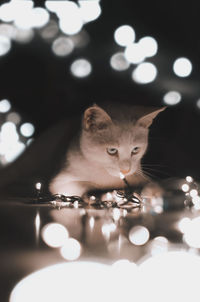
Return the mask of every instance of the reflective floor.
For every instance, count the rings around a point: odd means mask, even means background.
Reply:
[[[70,296],[70,301],[79,301],[77,293],[72,291],[74,284],[78,287],[91,283],[93,279],[104,284],[108,274],[107,267],[114,269],[109,282],[111,288],[114,280],[121,285],[139,275],[135,270],[147,263],[148,271],[145,271],[145,275],[156,277],[160,265],[164,273],[167,268],[161,266],[168,261],[177,265],[177,258],[184,272],[184,266],[187,262],[191,268],[195,261],[199,262],[200,234],[200,208],[199,193],[189,181],[181,180],[176,183],[174,191],[174,183],[167,186],[163,198],[144,200],[141,206],[130,211],[115,207],[103,209],[97,209],[93,207],[82,207],[78,205],[71,207],[67,205],[38,204],[30,200],[5,200],[0,203],[0,290],[0,301],[8,301],[15,302],[22,301],[55,301],[54,292],[61,291],[63,278],[67,280],[66,288],[62,297],[58,295],[56,301],[65,301]],[[13,289],[20,280],[43,268],[47,268],[47,277],[45,272],[39,272],[29,290],[25,283],[10,296]],[[89,288],[86,293],[82,292],[82,301],[91,300],[88,296]],[[68,275],[76,272],[75,280]],[[131,300],[131,294],[127,292],[127,301]],[[94,301],[104,297],[97,295],[98,299],[93,297]],[[50,266],[58,264],[62,266],[54,266],[53,271]],[[49,285],[48,289],[45,289],[45,281]],[[59,272],[61,268],[69,273]],[[116,267],[119,275],[116,281]],[[80,285],[80,277],[83,273],[83,278]],[[135,290],[133,281],[130,286]],[[99,281],[100,274],[104,281]],[[193,278],[190,273],[190,283]],[[158,258],[161,254],[164,258]],[[148,284],[152,282],[150,277]],[[40,280],[40,286],[36,283]],[[54,287],[49,286],[53,282]]]

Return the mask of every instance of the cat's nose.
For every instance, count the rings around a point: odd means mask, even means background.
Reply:
[[[128,174],[130,172],[130,168],[128,169],[120,169],[120,172],[124,175]]]

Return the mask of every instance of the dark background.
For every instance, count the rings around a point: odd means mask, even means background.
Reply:
[[[36,126],[36,136],[59,120],[78,112],[93,102],[99,104],[103,101],[115,101],[154,106],[163,106],[163,95],[170,90],[178,90],[182,96],[182,100],[178,105],[170,106],[160,115],[151,128],[149,149],[143,162],[152,164],[152,174],[160,177],[193,175],[198,180],[200,164],[199,159],[200,147],[199,143],[200,111],[195,104],[200,96],[200,68],[199,7],[197,3],[185,3],[178,1],[123,1],[101,0],[102,15],[93,22],[86,24],[85,28],[90,37],[90,43],[84,48],[75,50],[69,57],[59,58],[54,55],[49,44],[36,34],[33,40],[27,44],[14,43],[10,52],[6,55],[0,58],[0,99],[6,98],[10,100],[15,110],[19,112]],[[131,78],[132,66],[128,71],[118,72],[110,67],[109,61],[111,56],[121,48],[114,42],[113,36],[114,30],[119,26],[124,24],[132,25],[136,32],[137,40],[145,35],[152,36],[157,40],[159,49],[156,56],[147,60],[155,63],[158,69],[158,76],[154,82],[145,85],[135,84]],[[82,79],[74,78],[69,71],[69,67],[73,60],[80,57],[88,58],[94,68],[90,76]],[[193,65],[193,70],[190,76],[186,78],[179,78],[173,73],[172,66],[175,59],[183,56],[189,58]],[[43,1],[35,1],[36,5],[44,6]]]

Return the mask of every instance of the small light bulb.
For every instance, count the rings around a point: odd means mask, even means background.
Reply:
[[[35,184],[36,189],[39,190],[41,189],[42,184],[39,182]]]
[[[123,173],[121,171],[119,174],[120,179],[124,179],[125,177]]]

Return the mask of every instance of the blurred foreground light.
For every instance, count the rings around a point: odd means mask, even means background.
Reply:
[[[125,50],[124,55],[128,62],[135,64],[138,64],[145,60],[145,53],[143,48],[137,43],[132,43],[127,46]]]
[[[136,82],[140,84],[147,84],[155,80],[155,79],[157,75],[157,69],[154,64],[146,62],[138,65],[134,70],[132,74],[132,79]]]
[[[90,22],[95,20],[100,16],[101,12],[101,8],[100,4],[96,1],[85,1],[81,0],[79,1],[78,2],[80,7],[80,11],[81,15],[82,18],[85,23]]]
[[[43,227],[42,232],[41,234],[44,241],[48,246],[55,248],[63,246],[67,240],[69,235],[67,230],[63,225],[56,223],[49,223]]]
[[[5,113],[9,111],[11,109],[11,105],[9,101],[5,99],[3,100],[1,100],[0,103],[0,111],[1,113]]]
[[[12,112],[8,114],[6,118],[6,120],[11,122],[15,124],[19,124],[21,120],[21,118],[19,114],[15,112]]]
[[[92,69],[91,63],[88,60],[84,59],[78,59],[74,61],[71,65],[70,69],[72,73],[75,77],[77,77],[81,78],[86,77],[91,73]]]
[[[110,62],[111,67],[116,70],[119,71],[127,70],[129,68],[130,64],[126,59],[124,55],[124,53],[120,52],[119,52],[115,54],[111,57]]]
[[[114,38],[117,44],[121,46],[126,46],[134,42],[135,40],[135,32],[133,28],[131,26],[127,25],[122,25],[115,30],[114,34]]]
[[[47,10],[41,7],[35,7],[34,9],[33,7],[32,14],[32,26],[35,27],[41,27],[45,26],[48,22],[50,18],[50,16]]]
[[[44,301],[53,302],[63,302],[70,301],[77,302],[84,301],[91,302],[114,301],[119,302],[117,295],[113,289],[114,283],[112,287],[112,277],[110,267],[101,263],[89,262],[77,262],[63,263],[50,266],[35,272],[20,281],[13,290],[10,296],[10,302],[40,302]],[[101,291],[99,287],[101,283]]]
[[[181,100],[181,94],[179,92],[175,91],[170,91],[164,95],[163,100],[165,104],[170,105],[174,105],[178,104]]]
[[[26,43],[30,42],[33,38],[34,37],[34,33],[33,29],[26,29],[16,28],[16,29],[13,39],[19,43]]]
[[[21,125],[20,130],[21,134],[25,137],[29,137],[33,135],[35,130],[35,128],[33,124],[29,123],[25,123]]]
[[[140,45],[144,52],[145,57],[151,57],[156,55],[158,49],[158,45],[156,40],[152,37],[148,36],[141,38],[138,43]]]
[[[60,20],[59,22],[59,26],[62,32],[69,35],[73,35],[76,34],[81,31],[81,30],[83,26],[83,21],[81,15],[80,10],[76,4],[77,3],[75,3],[71,1],[67,1],[66,0],[65,5],[62,10],[58,11],[60,12],[57,11],[57,14]]]
[[[11,42],[9,38],[5,36],[1,35],[0,36],[0,56],[2,56],[8,53],[11,48]]]
[[[65,37],[59,37],[53,42],[52,47],[52,51],[53,51],[55,55],[60,56],[66,56],[70,54],[73,50],[74,49],[74,45],[73,41],[69,38]]]
[[[192,70],[192,65],[189,59],[182,57],[184,58],[179,58],[176,60],[175,61],[173,65],[173,70],[176,75],[180,77],[186,77],[190,75]]]
[[[9,24],[2,23],[1,25],[0,23],[0,36],[6,36],[7,38],[12,39],[14,37],[16,29],[15,28],[13,25]]]
[[[40,32],[41,36],[45,39],[50,39],[54,38],[57,34],[59,30],[57,22],[53,20],[50,20],[47,25],[40,30]]]
[[[200,217],[195,217],[197,218],[192,219],[190,223],[188,225],[185,231],[184,235],[184,239],[187,244],[191,247],[196,248],[200,248]]]
[[[193,178],[191,176],[187,176],[186,179],[187,182],[192,183],[193,182]]]
[[[147,228],[143,226],[138,225],[133,227],[132,227],[130,231],[129,232],[129,240],[135,245],[143,245],[148,241],[150,236],[149,232]]]
[[[70,261],[75,260],[79,258],[81,253],[81,246],[79,242],[76,239],[72,238],[68,238],[68,241],[67,239],[62,247],[61,246],[60,252],[63,258]]]
[[[187,184],[183,184],[182,187],[181,187],[183,192],[188,192],[189,190],[189,185]]]
[[[45,26],[48,22],[50,17],[49,12],[45,9],[41,7],[36,7],[30,10],[30,9],[23,10],[23,6],[20,10],[20,7],[19,10],[15,18],[14,24],[18,27],[24,29],[29,29],[33,27],[41,27]]]
[[[158,254],[166,252],[168,249],[169,242],[167,238],[162,236],[158,236],[154,238],[151,243],[151,253],[153,256]]]
[[[182,217],[178,223],[178,229],[183,233],[185,233],[191,221],[192,220],[188,217],[183,217],[183,219]]]

